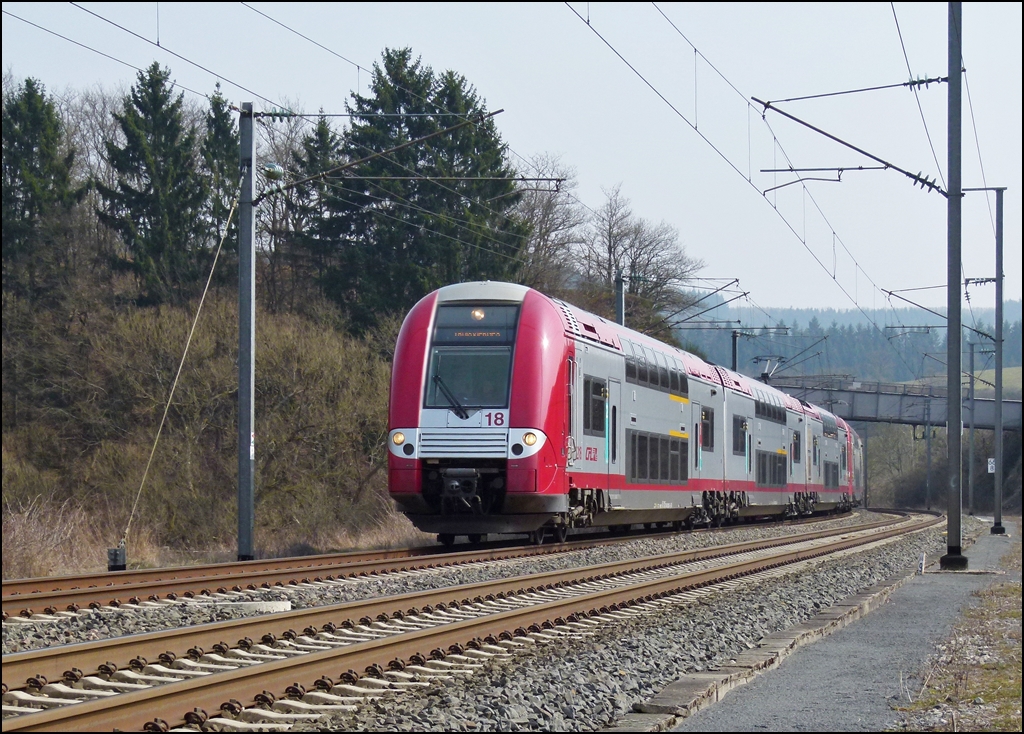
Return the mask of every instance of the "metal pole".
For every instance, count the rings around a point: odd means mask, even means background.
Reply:
[[[968,568],[968,558],[962,554],[962,392],[961,383],[962,349],[960,280],[961,270],[961,212],[962,202],[961,179],[961,120],[962,55],[961,48],[962,26],[962,3],[950,2],[948,9],[948,126],[947,266],[947,448],[948,487],[947,500],[947,554],[940,559],[940,567],[949,570],[960,570]]]
[[[624,325],[625,311],[625,305],[624,282],[621,270],[618,270],[615,281],[616,293],[616,323],[620,325]]]
[[[970,423],[968,469],[968,484],[969,488],[968,509],[970,515],[974,516],[974,470],[975,428],[975,348],[976,344],[973,340],[969,342],[970,352],[969,369],[970,373],[969,392],[969,401]]]
[[[932,430],[930,419],[930,401],[926,408],[926,509],[931,510],[931,480],[932,458],[931,446]]]
[[[238,367],[239,373],[238,460],[238,560],[252,560],[254,556],[254,470],[255,456],[254,423],[255,301],[255,215],[253,203],[254,175],[253,103],[241,104],[240,125],[240,170],[242,185],[239,206],[240,218],[239,225],[239,346]]]
[[[862,475],[864,484],[863,489],[863,505],[866,510],[869,506],[869,498],[868,500],[869,490],[868,448],[869,440],[869,423],[864,423],[864,433],[862,458],[863,464],[863,471]]]
[[[996,191],[996,297],[995,360],[995,462],[994,524],[991,529],[991,534],[1006,534],[1002,522],[1003,443],[1002,393],[1003,379],[1003,198],[1004,189],[999,187]]]
[[[741,333],[737,330],[732,330],[732,370],[736,373],[738,370],[738,340]]]

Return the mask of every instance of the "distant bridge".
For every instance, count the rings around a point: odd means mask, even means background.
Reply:
[[[848,421],[880,422],[916,425],[945,425],[948,411],[947,390],[942,387],[848,380],[808,376],[770,379],[771,385],[797,398],[825,408]],[[975,398],[974,427],[981,429],[995,429],[995,400],[991,398]],[[1022,401],[1003,399],[1003,429],[1020,432],[1022,419]],[[970,401],[964,397],[962,414],[965,427],[971,424]]]

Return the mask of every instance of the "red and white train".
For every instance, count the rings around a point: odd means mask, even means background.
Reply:
[[[488,533],[527,533],[539,544],[548,534],[563,540],[570,528],[665,523],[679,527],[769,515],[798,515],[851,508],[862,494],[862,444],[855,431],[840,418],[751,379],[524,286],[498,282],[473,282],[446,286],[424,297],[406,316],[395,350],[389,413],[389,490],[392,498],[417,527],[449,545],[460,535],[477,542]]]

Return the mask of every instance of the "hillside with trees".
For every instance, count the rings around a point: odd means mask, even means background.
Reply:
[[[170,70],[153,63],[128,90],[67,90],[56,95],[34,80],[3,79],[3,575],[7,577],[101,568],[130,523],[129,562],[158,563],[234,555],[237,383],[237,222],[227,220],[238,190],[238,117],[217,89],[198,102],[176,87]],[[391,351],[402,316],[425,293],[454,281],[491,278],[525,283],[611,317],[615,274],[630,273],[627,313],[631,323],[657,329],[664,309],[686,307],[686,282],[702,265],[681,246],[678,231],[634,214],[620,186],[607,189],[606,201],[592,209],[576,199],[573,169],[549,155],[514,163],[482,96],[462,74],[433,70],[407,48],[383,52],[368,94],[351,97],[345,126],[324,114],[257,120],[259,163],[278,163],[296,185],[268,195],[257,211],[257,549],[262,554],[337,547],[357,542],[398,542],[414,531],[393,513],[387,494],[384,445]],[[207,280],[211,284],[155,450],[154,443]],[[368,156],[467,120],[472,125],[361,163]],[[342,174],[310,179],[313,175],[353,162]]]

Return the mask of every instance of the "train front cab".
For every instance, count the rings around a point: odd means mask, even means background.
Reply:
[[[567,509],[563,431],[569,351],[561,319],[549,299],[523,286],[491,282],[459,284],[443,288],[420,301],[405,319],[396,347],[389,417],[389,492],[400,508],[420,530],[446,536],[531,532],[563,516]]]

